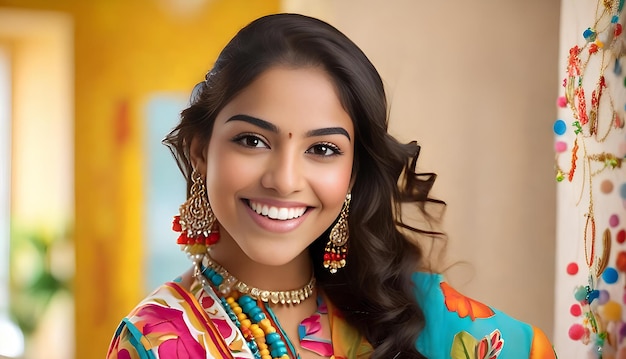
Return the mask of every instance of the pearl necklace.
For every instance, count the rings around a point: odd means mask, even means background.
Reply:
[[[231,274],[224,268],[212,259],[208,253],[205,256],[206,266],[212,269],[223,278],[220,284],[216,283],[219,291],[222,295],[226,296],[235,290],[244,295],[248,295],[255,299],[259,299],[265,303],[295,305],[299,304],[308,298],[312,295],[316,281],[313,273],[307,285],[298,289],[283,291],[275,291],[265,290],[250,286],[241,281]],[[195,276],[202,281],[206,277],[201,274],[205,271],[197,267]],[[213,281],[214,278],[209,278]]]

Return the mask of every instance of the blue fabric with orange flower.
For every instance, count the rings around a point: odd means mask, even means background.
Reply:
[[[418,272],[413,275],[416,297],[425,315],[426,325],[420,335],[416,344],[418,350],[428,358],[477,359],[516,358],[551,359],[556,357],[551,345],[543,332],[537,328],[517,320],[504,313],[463,295],[458,292],[445,282],[442,275]]]

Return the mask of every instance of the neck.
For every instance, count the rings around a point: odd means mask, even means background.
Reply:
[[[257,287],[264,290],[279,291],[285,291],[300,288],[305,285],[310,281],[312,274],[312,264],[308,253],[306,250],[289,262],[279,265],[267,265],[254,260],[244,253],[239,246],[226,231],[222,231],[220,241],[213,246],[210,251],[211,257],[231,274],[241,281],[250,286]]]

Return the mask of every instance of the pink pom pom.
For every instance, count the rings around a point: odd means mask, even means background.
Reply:
[[[563,108],[565,108],[567,105],[567,100],[565,96],[560,96],[559,98],[558,96],[557,103],[558,107]]]
[[[584,327],[580,324],[573,324],[570,328],[568,332],[570,339],[575,340],[575,341],[579,340],[583,337],[585,330],[584,332]]]
[[[566,151],[567,149],[567,143],[563,141],[557,141],[555,144],[555,150],[557,153],[561,153]]]

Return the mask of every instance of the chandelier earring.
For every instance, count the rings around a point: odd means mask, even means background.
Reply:
[[[348,217],[351,198],[351,194],[349,192],[346,196],[339,218],[331,230],[324,252],[323,265],[331,273],[336,273],[338,269],[345,267],[346,263],[347,250],[348,248],[347,244],[349,237]]]
[[[179,215],[174,217],[173,226],[173,230],[180,233],[177,242],[195,264],[199,265],[210,246],[216,243],[219,239],[219,230],[216,222],[216,218],[210,206],[207,194],[204,180],[200,174],[194,169],[191,176],[192,184],[189,197],[179,208]]]

